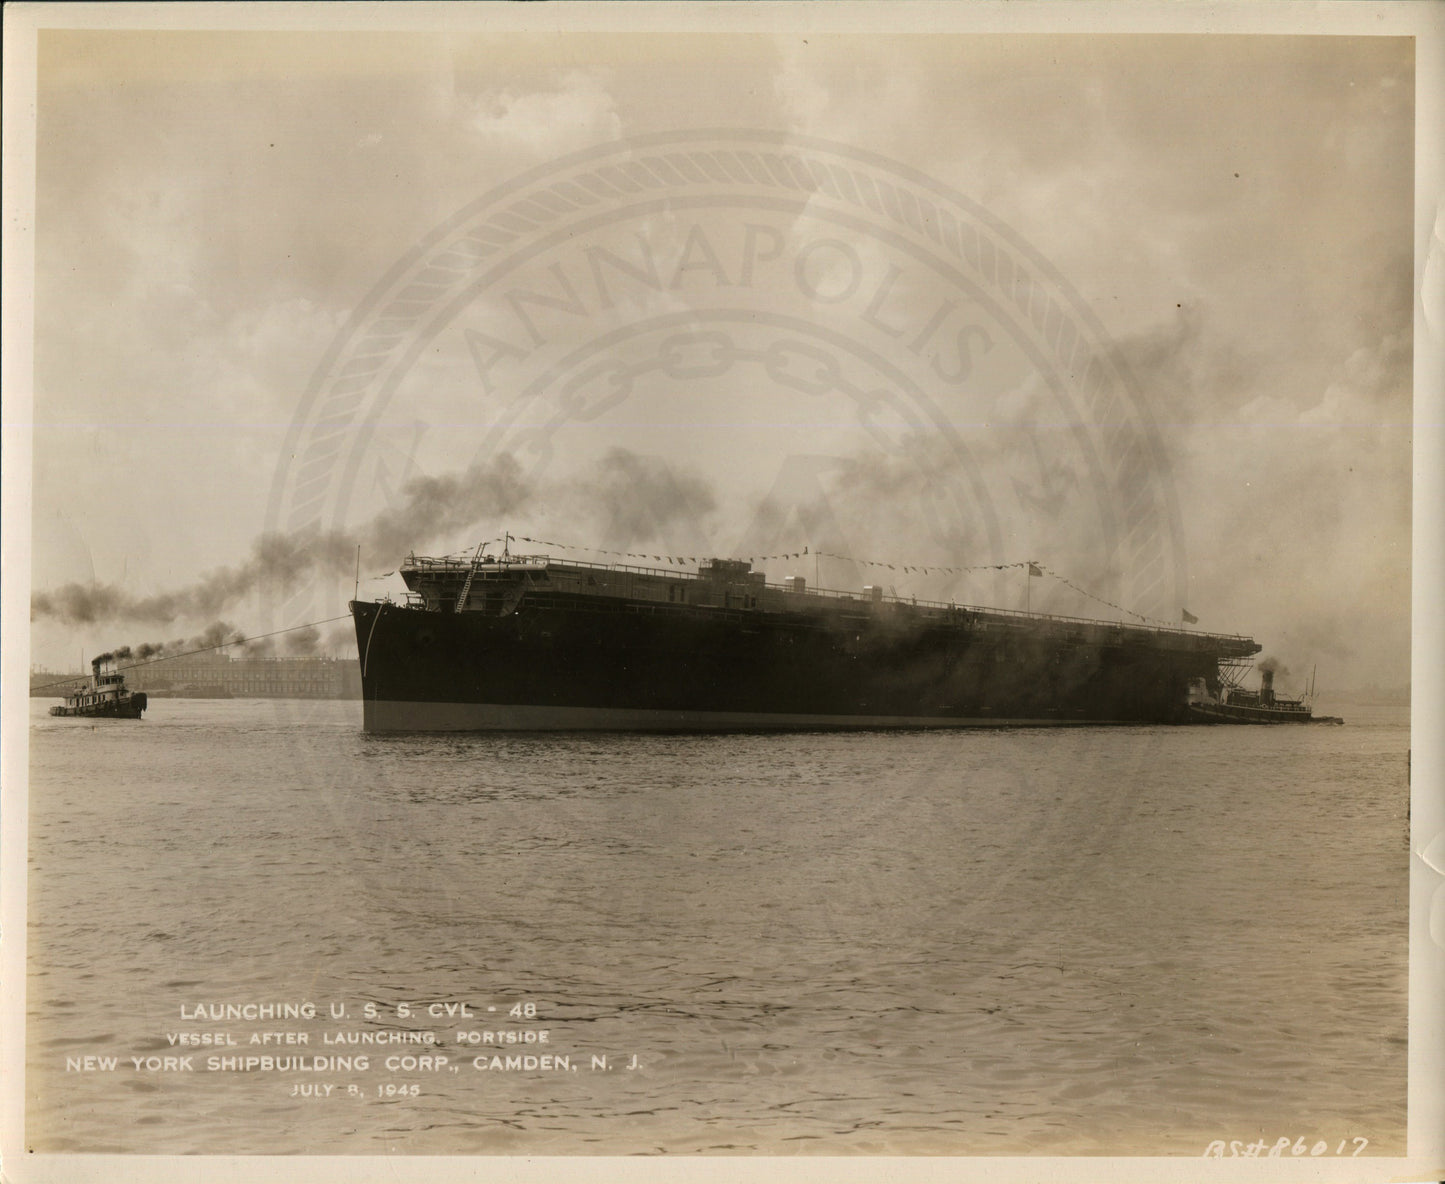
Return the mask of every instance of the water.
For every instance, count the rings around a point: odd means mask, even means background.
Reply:
[[[355,702],[153,700],[144,722],[52,720],[32,701],[27,1145],[48,1152],[558,1154],[1200,1154],[1212,1139],[1369,1140],[1365,1154],[1403,1154],[1406,1062],[1407,711],[1342,707],[1348,726],[700,736],[365,736]],[[209,1071],[209,1055],[371,1056],[367,1071]],[[226,1003],[315,1003],[317,1017],[267,1022],[182,1020],[183,1011]],[[326,1046],[328,1035],[399,1030],[435,1033],[437,1045]],[[481,1054],[570,1056],[566,1071],[473,1069]],[[548,1042],[497,1048],[458,1044],[457,1031],[548,1032]],[[178,1047],[166,1035],[229,1032],[238,1048]],[[129,1058],[191,1055],[192,1070],[136,1070]],[[446,1067],[386,1070],[385,1057],[444,1054]],[[305,1033],[306,1046],[248,1045],[269,1031]],[[466,1003],[474,1018],[428,1018],[426,1006]],[[334,1086],[329,1098],[292,1097],[301,1084]],[[117,1056],[118,1068],[85,1070],[82,1056]]]

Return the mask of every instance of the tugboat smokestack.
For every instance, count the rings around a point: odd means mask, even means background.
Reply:
[[[1271,669],[1266,669],[1261,672],[1261,684],[1260,699],[1262,704],[1272,704],[1274,700],[1273,680],[1275,672]]]

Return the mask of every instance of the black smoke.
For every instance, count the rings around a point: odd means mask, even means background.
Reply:
[[[397,557],[427,542],[481,522],[517,511],[529,501],[535,492],[511,454],[502,454],[495,458],[475,463],[459,474],[415,477],[404,486],[402,505],[381,512],[365,529],[362,538],[348,542],[348,560],[355,558],[355,542],[361,542],[368,555]]]
[[[559,491],[577,518],[589,522],[593,535],[628,545],[644,546],[667,537],[674,525],[692,526],[716,508],[716,496],[707,481],[694,474],[682,472],[656,457],[642,456],[617,446],[609,450],[590,471],[564,482]]]
[[[313,626],[306,626],[283,634],[283,645],[287,654],[293,656],[310,656],[316,654],[321,638],[320,630]]]
[[[286,595],[307,575],[343,571],[355,554],[353,542],[335,532],[323,535],[312,532],[294,535],[264,534],[253,542],[248,560],[235,567],[222,567],[207,573],[192,585],[170,592],[137,598],[113,584],[71,584],[32,596],[31,618],[48,617],[70,624],[87,624],[120,619],[161,624],[187,617],[213,617],[242,598],[263,588],[275,595]]]
[[[252,594],[281,599],[309,579],[350,574],[360,545],[367,555],[394,558],[484,521],[495,521],[535,503],[549,500],[567,507],[582,533],[626,539],[641,546],[659,539],[677,523],[695,523],[717,506],[713,490],[703,478],[677,470],[660,460],[614,447],[586,472],[546,484],[529,480],[509,453],[474,464],[459,473],[419,477],[405,484],[399,504],[385,510],[356,532],[310,530],[288,534],[269,532],[254,540],[243,563],[210,570],[190,585],[152,596],[134,596],[113,583],[73,583],[32,595],[31,615],[78,626],[116,620],[161,624],[181,619],[216,619]],[[288,642],[288,653],[313,653],[319,637]],[[217,637],[213,643],[244,644],[244,639]],[[272,649],[255,642],[248,652],[269,653]],[[150,642],[150,657],[164,651]]]
[[[110,583],[73,583],[32,595],[31,618],[49,618],[77,626],[118,619],[161,624],[184,618],[214,618],[252,594],[263,593],[275,599],[286,595],[307,579],[350,572],[359,543],[368,554],[395,556],[448,532],[515,511],[528,500],[531,491],[516,460],[507,454],[473,465],[458,475],[416,478],[403,487],[401,504],[384,511],[354,535],[339,531],[271,532],[256,538],[244,563],[212,570],[187,587],[139,598]]]

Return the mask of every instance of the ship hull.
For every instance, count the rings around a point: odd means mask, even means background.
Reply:
[[[1230,704],[1209,704],[1198,703],[1190,705],[1190,715],[1195,722],[1210,724],[1267,725],[1307,724],[1314,722],[1311,712],[1307,710],[1287,710],[1258,706],[1238,706]]]
[[[371,732],[615,730],[674,731],[998,727],[1191,722],[1187,706],[1188,683],[1215,673],[1215,656],[1204,649],[1181,652],[1132,641],[1084,643],[1049,634],[1047,627],[961,616],[952,624],[898,609],[846,618],[700,609],[549,594],[498,615],[357,602],[352,605],[361,661],[365,728]]]
[[[120,701],[103,703],[85,707],[55,706],[50,708],[50,715],[60,717],[138,720],[147,706],[147,698],[144,692],[129,695]]]
[[[816,731],[851,729],[936,729],[941,728],[1069,726],[1074,720],[1035,718],[862,715],[644,709],[380,700],[364,701],[364,727],[371,732],[452,731],[639,731],[651,732]]]

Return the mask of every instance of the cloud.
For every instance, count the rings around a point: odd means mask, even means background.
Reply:
[[[1195,492],[1183,504],[1191,571],[1189,605],[1209,627],[1237,629],[1266,640],[1295,671],[1324,656],[1334,660],[1333,682],[1339,685],[1341,663],[1358,672],[1345,678],[1393,683],[1403,681],[1409,668],[1410,599],[1411,431],[1406,357],[1399,339],[1391,335],[1352,353],[1338,368],[1335,380],[1308,400],[1293,392],[1259,395],[1242,403],[1234,413],[1170,438],[1182,488]]]
[[[533,151],[555,152],[620,138],[622,127],[604,72],[576,69],[564,73],[555,88],[526,90],[511,87],[458,97],[464,124],[479,141],[496,146]]]
[[[360,36],[324,63],[307,36],[54,32],[42,42],[36,260],[36,520],[84,523],[84,541],[52,561],[50,605],[78,615],[167,606],[127,585],[65,580],[129,568],[136,588],[223,570],[231,582],[194,577],[177,594],[198,613],[224,588],[277,579],[248,540],[288,416],[349,311],[413,242],[467,203],[544,159],[634,133],[719,125],[774,127],[883,154],[976,200],[1057,266],[1121,346],[1155,411],[1182,500],[1192,576],[1189,606],[1210,625],[1289,634],[1292,646],[1349,634],[1364,638],[1353,661],[1383,667],[1409,648],[1398,619],[1408,580],[1414,47],[1404,38],[782,37],[682,43],[652,60],[634,39]],[[1060,415],[1038,391],[1006,390],[968,432],[975,470],[1000,505],[1022,483],[1030,513],[999,516],[1003,549],[1033,552],[1072,575],[1091,531],[1068,444],[1049,435]],[[529,501],[509,503],[505,477],[467,470],[455,455],[383,517],[349,532],[341,551],[370,536],[381,555],[470,530],[462,503],[553,509],[580,534],[646,528],[658,517],[626,498],[628,461],[520,491]],[[909,554],[980,520],[957,514],[946,529],[900,525],[892,505],[926,505],[903,472],[868,473],[861,455],[851,471],[859,546]],[[731,479],[753,459],[721,438],[714,445],[715,509],[696,496],[679,502],[713,523],[750,496]],[[695,271],[678,290],[618,285],[617,322],[686,307],[708,277]],[[407,409],[436,423],[479,423],[475,406],[438,415],[442,395],[416,383],[428,400]],[[696,215],[659,212],[653,240],[676,251]],[[889,314],[927,316],[931,292],[903,288]],[[668,471],[636,457],[643,481]],[[630,260],[636,244],[620,237],[609,247]],[[863,496],[896,485],[895,501]]]

